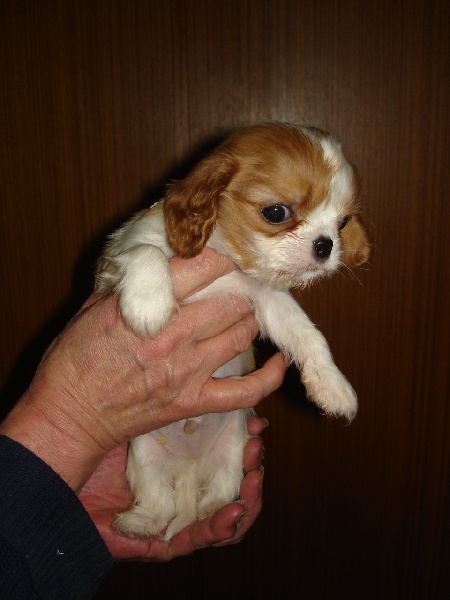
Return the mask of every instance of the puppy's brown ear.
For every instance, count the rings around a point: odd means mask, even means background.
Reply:
[[[185,257],[192,257],[201,252],[213,232],[218,212],[220,197],[225,190],[237,168],[228,157],[219,152],[217,152],[202,160],[186,178],[173,184],[169,188],[165,198],[164,207],[165,226],[169,244],[176,254]]]
[[[372,246],[366,228],[358,214],[353,214],[341,232],[341,237],[343,250],[341,258],[341,262],[350,267],[360,266],[367,262],[370,258],[372,253]]]

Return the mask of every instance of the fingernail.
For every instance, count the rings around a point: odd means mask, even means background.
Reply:
[[[261,474],[260,489],[261,492],[263,488],[263,483],[264,479],[265,469],[263,465],[260,465],[259,470]]]
[[[263,427],[263,429],[266,429],[269,425],[269,421],[268,419],[263,417],[264,418],[261,418],[262,423]]]
[[[244,518],[246,514],[246,510],[244,508],[244,511],[234,520],[235,531],[234,535],[236,535],[241,527],[242,523],[242,519]]]

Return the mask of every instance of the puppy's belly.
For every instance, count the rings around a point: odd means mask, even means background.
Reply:
[[[122,534],[128,537],[147,538],[157,534],[167,525],[163,539],[168,541],[179,531],[194,521],[209,516],[238,497],[243,474],[243,454],[245,444],[249,437],[245,421],[251,410],[236,410],[228,413],[212,413],[179,421],[143,435],[131,441],[127,473],[135,499],[135,505],[128,511],[117,516],[115,527]],[[223,377],[242,374],[253,369],[253,355],[250,349],[215,371],[214,377]]]
[[[176,422],[147,434],[155,439],[157,443],[165,449],[170,456],[186,459],[195,459],[206,455],[217,442],[230,420],[230,413],[214,413]]]
[[[247,365],[249,358],[246,353],[242,353],[215,371],[212,376],[215,378],[222,378],[231,376],[242,375],[252,370],[253,365]]]
[[[176,422],[147,434],[156,440],[159,445],[165,448],[168,454],[175,457],[189,459],[207,455],[208,451],[217,443],[229,423],[235,419],[228,413],[212,413]],[[239,355],[215,371],[212,377],[219,378],[242,374],[253,369],[253,355],[250,350]]]

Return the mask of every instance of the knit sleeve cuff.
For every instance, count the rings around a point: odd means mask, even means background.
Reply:
[[[39,595],[49,600],[63,597],[82,600],[92,597],[101,581],[112,567],[112,558],[89,515],[73,491],[44,461],[16,442],[4,436],[0,436],[0,535],[8,541],[26,565],[34,587]]]

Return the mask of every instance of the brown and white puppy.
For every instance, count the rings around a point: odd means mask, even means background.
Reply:
[[[167,261],[172,255],[195,256],[206,245],[231,258],[240,269],[221,278],[188,301],[216,294],[238,293],[250,299],[263,336],[269,338],[299,369],[309,397],[325,414],[353,419],[357,409],[357,399],[351,386],[335,365],[326,341],[290,294],[289,288],[303,288],[315,280],[335,272],[342,266],[360,266],[369,259],[371,246],[360,217],[355,174],[334,137],[316,129],[277,123],[254,126],[238,131],[200,162],[186,178],[171,185],[162,201],[135,216],[113,235],[99,264],[97,289],[101,292],[114,291],[119,294],[122,317],[137,334],[154,337],[165,325],[176,308]],[[167,526],[164,539],[168,540],[189,523],[202,518],[238,497],[242,476],[243,449],[247,440],[246,411],[235,411],[224,414],[211,414],[170,425],[132,440],[130,446],[127,473],[135,499],[134,506],[116,518],[116,529],[130,538],[156,536]],[[243,375],[254,367],[250,349],[216,372],[214,376]]]

